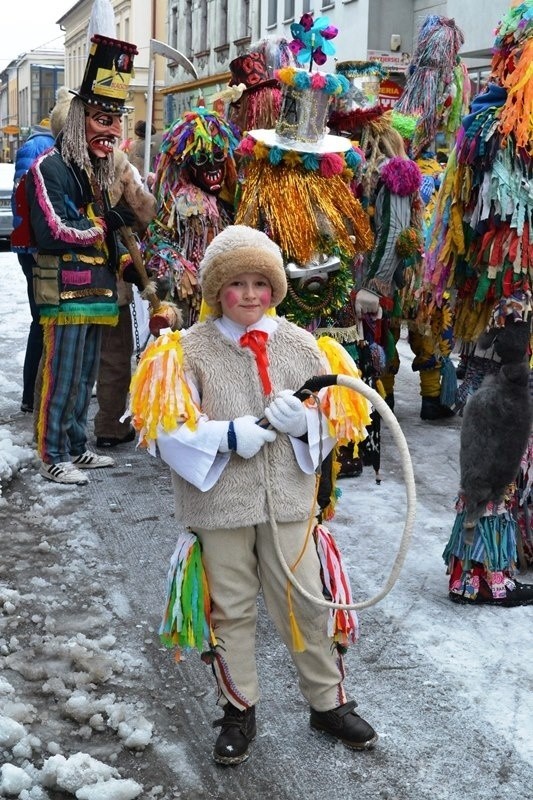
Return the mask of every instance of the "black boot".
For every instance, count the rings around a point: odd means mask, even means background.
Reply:
[[[213,727],[221,727],[221,731],[215,743],[213,756],[217,763],[229,765],[236,765],[246,760],[249,756],[248,745],[256,736],[255,706],[242,711],[228,703],[224,708],[224,717],[214,722]]]
[[[354,711],[356,703],[352,700],[334,709],[323,712],[319,712],[311,708],[310,726],[318,730],[325,731],[337,738],[350,748],[360,750],[372,749],[378,739],[378,735],[371,726]]]
[[[436,420],[449,417],[454,416],[454,411],[450,408],[441,404],[438,397],[429,397],[423,396],[420,414],[421,420]]]

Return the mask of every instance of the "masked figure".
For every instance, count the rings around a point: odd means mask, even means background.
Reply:
[[[133,222],[134,216],[126,206],[110,204],[109,190],[115,175],[113,151],[121,136],[121,120],[136,47],[131,44],[94,35],[82,85],[70,104],[63,128],[56,140],[55,147],[38,158],[28,174],[27,189],[32,231],[37,249],[34,282],[44,336],[40,401],[36,413],[38,448],[42,461],[40,472],[46,479],[61,483],[87,484],[85,470],[113,466],[114,460],[87,450],[87,413],[98,366],[103,326],[116,325],[118,320],[117,279],[131,265],[132,257],[118,239],[117,230]],[[122,53],[128,54],[128,71],[116,76],[116,57]],[[110,73],[117,78],[110,83],[105,79]]]
[[[197,276],[198,265],[206,248],[214,236],[231,222],[233,213],[233,198],[236,182],[236,173],[233,152],[238,143],[238,131],[221,116],[203,107],[184,114],[165,134],[157,161],[155,180],[153,190],[157,200],[157,216],[149,226],[143,242],[144,254],[148,272],[156,279],[160,295],[176,303],[182,309],[185,328],[189,326],[197,319],[201,303],[201,296]],[[152,319],[152,332],[157,333],[154,327]]]

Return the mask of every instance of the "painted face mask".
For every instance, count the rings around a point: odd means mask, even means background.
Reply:
[[[116,112],[111,112],[96,108],[92,108],[85,111],[85,129],[87,144],[90,153],[99,158],[104,158],[112,152],[114,146],[118,145],[122,130],[121,121],[121,114]]]
[[[203,153],[198,153],[190,159],[188,166],[192,182],[197,186],[208,193],[215,195],[221,191],[226,172],[226,158],[222,150],[215,148],[211,154]]]

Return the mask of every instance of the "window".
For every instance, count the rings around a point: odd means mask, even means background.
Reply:
[[[178,28],[177,24],[178,16],[178,10],[176,4],[170,8],[170,37],[169,35],[170,45],[175,49],[179,49],[178,44]]]
[[[251,33],[250,22],[250,4],[249,0],[242,0],[241,8],[240,31],[240,38],[244,38],[249,37]]]
[[[267,26],[275,26],[277,23],[277,0],[268,0],[268,7]]]
[[[185,54],[189,57],[193,56],[192,49],[192,0],[186,0],[185,5]]]
[[[294,17],[294,7],[295,5],[294,0],[284,0],[284,20],[292,20]]]
[[[228,0],[221,0],[218,4],[218,39],[217,43],[219,47],[228,44]]]
[[[200,34],[198,48],[198,52],[204,52],[208,49],[207,38],[207,29],[208,17],[207,0],[201,0],[200,7]]]
[[[303,0],[302,9],[302,13],[307,13],[311,12],[312,8],[312,5],[311,0]]]
[[[29,124],[36,124],[42,119],[49,116],[49,113],[55,104],[57,88],[64,83],[64,73],[62,69],[52,66],[32,66],[31,73],[31,119]]]

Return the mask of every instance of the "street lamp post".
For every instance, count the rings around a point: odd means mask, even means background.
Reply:
[[[150,165],[150,133],[152,122],[154,89],[155,79],[155,55],[161,55],[167,58],[171,63],[169,66],[181,66],[196,79],[199,77],[194,66],[187,57],[167,44],[155,39],[150,39],[149,65],[147,95],[146,120],[146,129],[144,151],[144,161],[143,168],[145,177],[148,174]]]

